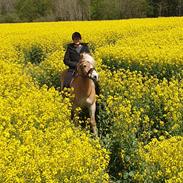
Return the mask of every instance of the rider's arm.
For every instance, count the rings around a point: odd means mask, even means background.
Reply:
[[[86,45],[84,51],[85,52],[91,54],[90,50],[88,46],[89,45]]]
[[[70,60],[69,51],[69,49],[67,49],[64,56],[64,60],[63,60],[65,65],[66,65],[72,68],[75,68],[77,64],[77,62],[74,62]]]

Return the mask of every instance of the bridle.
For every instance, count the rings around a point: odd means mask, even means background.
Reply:
[[[93,71],[95,71],[95,68],[91,68],[88,72],[87,74],[88,78],[93,80],[93,78],[91,76]]]
[[[88,78],[92,80],[93,80],[95,79],[91,77],[93,71],[95,71],[95,68],[94,67],[90,69],[89,70],[85,75],[79,74],[77,70],[75,71],[77,71],[76,76],[79,76],[83,78]],[[91,63],[87,61],[87,62],[91,64]]]

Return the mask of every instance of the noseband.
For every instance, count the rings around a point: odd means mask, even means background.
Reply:
[[[88,71],[87,76],[92,79],[90,76],[91,73],[92,75],[92,73],[95,69],[96,68],[92,68]]]

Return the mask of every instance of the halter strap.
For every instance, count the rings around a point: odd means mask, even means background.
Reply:
[[[94,68],[92,68],[88,71],[87,76],[96,69]]]

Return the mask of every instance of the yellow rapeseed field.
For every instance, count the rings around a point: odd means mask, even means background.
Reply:
[[[7,24],[0,24],[0,149],[0,182],[60,182],[77,183],[122,182],[145,182],[150,183],[154,182],[183,183],[183,175],[183,82],[183,17],[175,18],[136,19],[109,21],[91,21]],[[88,42],[97,64],[96,68],[99,73],[101,93],[98,97],[97,123],[99,131],[99,139],[93,139],[90,133],[85,130],[75,127],[70,119],[70,111],[71,105],[68,97],[64,98],[59,92],[60,82],[60,74],[66,67],[63,63],[63,58],[67,43],[71,42],[71,34],[76,31],[80,32],[83,38],[83,42]]]

